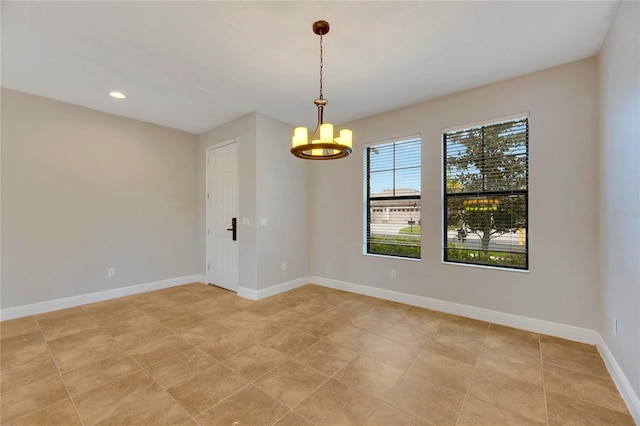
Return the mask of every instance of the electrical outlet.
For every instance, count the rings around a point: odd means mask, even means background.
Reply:
[[[284,271],[286,271],[287,266],[286,262],[283,262],[281,266],[281,270]]]
[[[614,316],[613,321],[613,331],[614,335],[617,335],[618,322],[616,318]]]
[[[115,268],[108,268],[107,272],[107,276],[110,277],[114,277],[115,275]]]
[[[396,270],[391,270],[390,273],[390,277],[393,279],[397,278],[396,277]]]

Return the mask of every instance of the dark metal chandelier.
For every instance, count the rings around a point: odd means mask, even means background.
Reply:
[[[292,145],[291,152],[294,156],[305,159],[320,160],[328,160],[342,158],[348,156],[352,151],[352,131],[347,129],[340,130],[339,136],[334,138],[333,124],[324,122],[323,114],[327,101],[323,96],[323,36],[329,32],[329,23],[322,20],[314,23],[312,27],[314,33],[320,36],[320,96],[314,102],[318,109],[318,119],[316,128],[310,138],[306,127],[296,127],[292,139]]]

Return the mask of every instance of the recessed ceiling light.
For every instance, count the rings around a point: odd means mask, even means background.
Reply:
[[[122,93],[117,91],[113,91],[108,94],[114,98],[119,99],[124,99],[127,97]]]

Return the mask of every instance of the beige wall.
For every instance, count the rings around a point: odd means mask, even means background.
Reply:
[[[597,62],[591,58],[345,124],[354,131],[354,153],[345,159],[333,162],[311,165],[310,217],[311,235],[311,275],[329,278],[551,321],[594,329],[599,328],[598,273],[597,121],[598,117]],[[441,129],[469,124],[529,111],[530,127],[530,273],[441,264]],[[415,134],[422,135],[422,258],[420,262],[363,255],[363,145]],[[390,269],[397,269],[397,279],[390,279]]]
[[[196,176],[195,172],[196,138],[191,134],[119,117],[56,101],[2,88],[1,96],[2,144],[1,182],[2,270],[1,283],[2,309],[188,275],[196,274]],[[107,278],[108,267],[116,267],[116,277]]]
[[[603,310],[600,332],[636,392],[640,396],[640,2],[625,1],[621,3],[599,56],[600,74],[600,207],[599,211],[600,227],[600,244],[602,289],[600,294]],[[613,317],[618,320],[618,335],[613,333]]]
[[[207,147],[232,139],[238,140],[239,186],[240,190],[238,239],[240,254],[240,267],[239,286],[253,290],[258,290],[308,275],[308,234],[307,230],[308,210],[308,162],[294,158],[288,151],[293,130],[292,126],[261,114],[252,113],[198,136],[198,271],[205,275],[206,252],[205,151]],[[250,226],[242,226],[242,218],[249,218]],[[261,218],[267,219],[267,226],[259,226]],[[288,264],[284,272],[281,267],[283,262]]]
[[[293,130],[291,125],[270,118],[258,113],[257,118],[258,127],[257,158],[257,218],[267,218],[267,227],[257,227],[258,279],[258,290],[277,284],[307,276],[309,271],[308,211],[308,175],[309,161],[296,158],[289,152]],[[282,263],[286,263],[286,270],[282,271]]]

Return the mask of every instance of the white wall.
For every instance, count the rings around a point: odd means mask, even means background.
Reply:
[[[598,273],[597,121],[598,117],[597,62],[591,58],[345,124],[354,131],[354,153],[345,159],[311,165],[310,217],[311,235],[311,275],[350,282],[571,325],[594,329],[599,328]],[[441,129],[468,124],[523,112],[530,113],[530,273],[441,264]],[[420,262],[363,255],[363,144],[421,133],[423,142],[422,159],[422,258]],[[397,279],[390,279],[390,269],[397,269]]]
[[[10,90],[1,89],[2,185],[2,269],[1,308],[8,308],[194,274],[196,270],[196,208],[195,175],[196,141],[195,135]],[[116,267],[116,277],[107,278],[108,267]]]
[[[600,294],[603,310],[600,332],[635,391],[636,395],[640,395],[640,46],[640,2],[624,1],[620,5],[599,56],[600,74],[600,201],[599,218],[600,222],[601,290]],[[618,321],[618,333],[614,336],[612,324],[614,316]]]
[[[257,168],[257,218],[267,218],[267,227],[257,227],[258,290],[309,275],[308,208],[308,177],[309,161],[296,158],[289,151],[294,127],[258,113],[257,118],[258,137],[256,162]],[[286,270],[282,271],[282,262],[286,263]]]
[[[257,289],[256,227],[256,137],[257,132],[256,113],[251,113],[216,128],[198,136],[197,165],[197,196],[198,200],[197,221],[197,263],[199,273],[206,276],[206,225],[205,168],[206,148],[233,139],[238,141],[239,206],[238,230],[237,239],[239,246],[239,285],[251,289]],[[242,226],[242,218],[249,218],[250,226]]]

